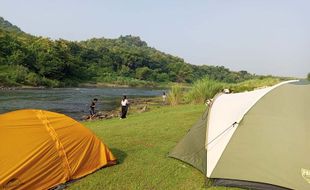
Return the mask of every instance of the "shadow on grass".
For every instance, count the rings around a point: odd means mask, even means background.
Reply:
[[[49,189],[50,190],[62,190],[66,189],[69,185],[86,177],[89,175],[90,175],[103,169],[105,169],[109,167],[113,167],[113,165],[107,165],[105,166],[104,166],[99,169],[98,169],[91,173],[77,179],[73,179],[63,184],[60,184],[56,186]],[[119,149],[115,148],[110,148],[110,150],[116,158],[117,160],[116,166],[118,164],[122,164],[127,156],[127,153]]]
[[[117,160],[117,164],[122,164],[126,158],[127,157],[127,153],[119,149],[115,148],[110,148],[110,149],[112,153],[116,158]]]

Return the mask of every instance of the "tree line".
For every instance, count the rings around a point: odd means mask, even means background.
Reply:
[[[171,82],[186,83],[191,83],[206,76],[211,79],[228,83],[232,83],[241,82],[250,79],[260,77],[251,74],[246,71],[233,72],[226,68],[221,66],[210,66],[204,65],[200,66],[188,64],[181,58],[167,54],[149,46],[138,37],[129,35],[120,37],[116,39],[99,38],[95,38],[83,41],[70,41],[62,39],[52,40],[48,38],[32,36],[23,32],[13,25],[6,23],[4,27],[0,20],[0,85],[12,86],[17,85],[47,86],[52,87],[73,86],[87,82],[98,83],[103,82],[110,83],[134,85],[146,85]]]

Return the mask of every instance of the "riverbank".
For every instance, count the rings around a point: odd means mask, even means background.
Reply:
[[[48,110],[64,114],[81,121],[82,115],[89,115],[89,106],[92,99],[97,98],[98,102],[96,106],[96,110],[105,111],[109,111],[114,110],[120,107],[120,101],[123,95],[127,95],[130,101],[135,101],[135,99],[146,98],[161,97],[163,89],[141,88],[114,88],[111,87],[107,88],[56,88],[34,89],[30,88],[24,89],[0,90],[0,113],[5,113],[11,111],[22,109],[39,109]],[[132,113],[131,109],[128,113]],[[144,102],[140,103],[144,105]]]
[[[111,150],[118,160],[117,165],[101,169],[81,179],[67,185],[67,189],[78,190],[90,189],[94,190],[109,189],[125,189],[129,190],[144,189],[165,189],[169,190],[180,189],[204,189],[205,181],[204,174],[186,163],[166,156],[181,139],[204,112],[206,108],[205,105],[180,105],[178,106],[165,106],[157,108],[141,114],[135,113],[131,115],[125,120],[121,120],[117,118],[108,120],[100,120],[83,122],[84,125],[92,130]],[[219,188],[213,187],[209,190],[238,190],[231,188]]]
[[[187,88],[192,84],[186,83],[174,83],[176,82],[160,83],[153,82],[142,84],[128,84],[116,83],[98,82],[96,83],[86,82],[84,83],[80,83],[76,85],[66,86],[49,87],[47,86],[39,86],[19,85],[6,85],[0,84],[0,90],[8,90],[27,89],[37,89],[56,88],[107,88],[105,87],[114,88],[163,88],[172,88],[170,87],[177,84],[185,88]]]
[[[163,84],[159,83],[153,83],[139,84],[129,84],[115,83],[111,83],[99,82],[97,83],[82,83],[77,86],[80,87],[92,87],[96,88],[105,87],[116,87],[120,88],[135,87],[143,87],[154,88],[164,86],[168,86],[168,84],[167,83]]]
[[[143,113],[151,110],[160,108],[161,107],[169,105],[167,103],[163,103],[161,97],[153,97],[151,98],[138,98],[130,99],[130,105],[128,111],[128,116],[134,114],[139,113]],[[97,111],[97,113],[93,116],[92,117],[89,115],[85,115],[80,119],[84,121],[95,120],[102,120],[115,118],[119,118],[120,116],[121,109],[119,108],[114,109],[109,111]]]
[[[41,86],[37,87],[33,86],[11,86],[13,87],[0,86],[0,90],[13,90],[28,89],[45,89],[48,87]]]

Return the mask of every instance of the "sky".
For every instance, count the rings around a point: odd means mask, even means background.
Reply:
[[[34,35],[48,37],[55,39],[59,38],[77,41],[95,37],[116,38],[122,35],[132,35],[139,36],[151,46],[159,50],[182,58],[189,63],[199,65],[213,65],[224,66],[235,71],[245,70],[257,74],[269,74],[283,76],[305,77],[310,70],[310,0],[151,0],[52,0],[0,0],[0,15],[26,32]]]

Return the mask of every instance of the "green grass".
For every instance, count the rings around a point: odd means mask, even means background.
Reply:
[[[205,106],[199,105],[181,105],[173,107],[169,106],[151,110],[152,111],[139,114],[138,113],[131,115],[125,120],[114,119],[110,120],[86,122],[84,124],[92,130],[110,148],[114,155],[118,158],[119,164],[99,170],[69,185],[67,189],[84,190],[123,189],[148,189],[152,190],[157,189],[204,189],[205,179],[203,174],[196,169],[182,162],[172,158],[167,157],[168,153],[186,133],[201,115],[205,111]],[[230,188],[209,188],[212,190],[234,190]]]

